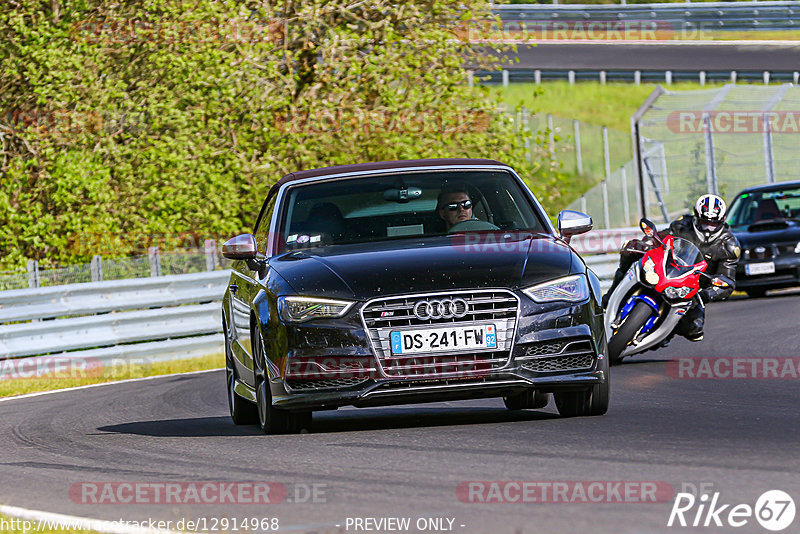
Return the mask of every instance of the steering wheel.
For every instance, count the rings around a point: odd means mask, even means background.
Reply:
[[[448,231],[448,233],[464,232],[469,231],[477,231],[500,230],[499,227],[491,223],[477,219],[471,219],[459,222],[453,225]]]

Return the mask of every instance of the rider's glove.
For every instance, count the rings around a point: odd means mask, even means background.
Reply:
[[[704,288],[706,289],[701,289],[698,293],[699,297],[700,297],[704,304],[706,304],[712,300],[712,292],[710,288]]]

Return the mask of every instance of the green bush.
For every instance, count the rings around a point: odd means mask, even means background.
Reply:
[[[0,7],[0,128],[2,140],[0,167],[0,268],[20,268],[28,257],[43,265],[87,262],[94,253],[117,256],[143,252],[147,245],[182,246],[185,236],[232,235],[250,228],[268,188],[285,173],[308,168],[367,161],[433,157],[493,157],[526,171],[536,193],[545,201],[557,192],[559,175],[546,161],[546,153],[538,149],[533,163],[527,164],[520,136],[509,117],[495,112],[499,100],[485,89],[466,85],[465,60],[486,68],[489,59],[474,56],[471,47],[458,37],[459,23],[489,15],[489,2],[430,0],[349,2],[344,0],[220,1],[191,2],[183,0],[11,0]]]

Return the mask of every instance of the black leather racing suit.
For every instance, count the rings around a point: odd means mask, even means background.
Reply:
[[[685,215],[671,223],[668,231],[659,233],[660,238],[668,234],[685,239],[695,244],[703,255],[708,267],[705,272],[711,276],[724,276],[731,282],[731,286],[724,288],[713,286],[708,278],[701,277],[699,294],[704,303],[727,298],[734,290],[736,268],[740,254],[740,244],[731,232],[729,226],[725,224],[721,233],[707,242],[695,231],[692,215]],[[694,306],[684,316],[676,328],[676,333],[692,340],[699,341],[703,337],[704,309],[699,306]],[[641,257],[638,253],[620,252],[620,266],[616,272],[612,286],[606,294],[605,302],[634,262]],[[642,249],[644,244],[641,240],[633,240],[623,245],[623,249],[628,248]]]

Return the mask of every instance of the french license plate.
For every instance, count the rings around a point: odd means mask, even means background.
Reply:
[[[455,351],[475,349],[492,349],[497,348],[497,336],[494,324],[421,329],[394,331],[390,333],[392,355]]]
[[[775,266],[774,262],[765,262],[763,263],[753,263],[745,265],[746,274],[751,275],[770,274],[775,272]]]

